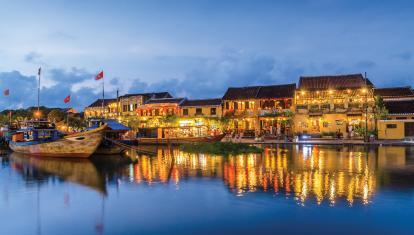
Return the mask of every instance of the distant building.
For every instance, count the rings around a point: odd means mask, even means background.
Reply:
[[[304,133],[318,135],[335,135],[334,133],[338,131],[346,136],[358,135],[357,131],[365,127],[366,119],[368,119],[368,129],[372,129],[374,121],[373,116],[374,97],[373,90],[374,85],[360,74],[352,74],[348,75],[324,76],[304,77],[300,77],[298,88],[295,97],[296,112],[294,121],[295,125],[295,131],[298,133]],[[365,115],[367,110],[368,116]]]
[[[273,134],[285,132],[288,128],[290,128],[286,121],[289,117],[288,113],[293,112],[293,102],[296,84],[286,84],[284,85],[258,86],[242,87],[236,87],[228,88],[222,99],[224,107],[223,112],[223,116],[230,119],[230,125],[229,127],[237,132],[254,131],[262,131]]]

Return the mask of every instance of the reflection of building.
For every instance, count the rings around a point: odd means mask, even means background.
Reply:
[[[364,78],[361,74],[355,74],[351,75],[328,76],[306,77],[301,77],[296,95],[295,131],[301,133],[324,135],[332,135],[339,130],[343,134],[347,133],[350,135],[343,135],[346,137],[353,134],[353,130],[360,128],[365,128],[366,110],[368,113],[368,129],[373,128],[373,107],[375,103],[372,90],[373,85],[369,80]]]
[[[102,99],[98,99],[90,105],[89,106],[85,108],[84,112],[85,118],[95,118],[99,117],[99,118],[103,117],[108,118],[112,118],[116,117],[117,105],[116,99],[106,99],[105,98],[104,103]],[[102,111],[104,111],[104,115],[102,115]],[[102,107],[102,102],[103,104],[103,110]]]
[[[231,192],[241,196],[245,194],[260,191],[295,198],[300,204],[313,203],[327,203],[334,205],[338,203],[346,202],[351,205],[357,203],[369,203],[379,184],[387,183],[382,181],[388,177],[389,170],[397,169],[403,169],[407,164],[405,147],[381,147],[369,150],[362,146],[346,147],[339,148],[335,147],[301,146],[281,146],[274,148],[265,148],[264,154],[247,154],[226,157],[203,154],[191,154],[185,153],[176,148],[158,148],[156,156],[151,157],[144,155],[138,156],[139,160],[128,170],[128,178],[133,182],[150,184],[158,182],[179,184],[183,179],[200,178],[208,178],[223,179]]]
[[[233,88],[228,88],[222,99],[224,107],[223,115],[230,119],[230,128],[237,131],[256,130],[256,131],[263,130],[273,133],[278,132],[276,131],[282,132],[286,127],[284,120],[288,119],[293,103],[294,92],[296,88],[296,84],[289,84],[285,85],[259,86]]]

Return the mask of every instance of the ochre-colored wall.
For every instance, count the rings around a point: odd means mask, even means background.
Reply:
[[[404,139],[405,137],[405,124],[403,121],[395,120],[388,120],[386,121],[378,121],[378,138],[381,139]],[[387,128],[387,124],[395,124],[396,126],[396,128]]]
[[[180,108],[180,116],[183,117],[222,117],[222,110],[221,106],[202,106],[198,107],[186,107]],[[196,109],[198,108],[202,108],[202,115],[196,115]],[[211,115],[211,111],[210,113],[211,108],[216,108],[216,115]],[[183,111],[184,109],[188,109],[188,115],[183,115]]]

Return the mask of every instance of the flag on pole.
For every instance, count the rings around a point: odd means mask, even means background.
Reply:
[[[71,98],[71,97],[69,94],[66,98],[65,96],[64,103],[69,103]]]
[[[102,71],[100,72],[95,76],[95,80],[99,80],[103,78],[104,76],[104,72]]]
[[[3,93],[5,97],[6,96],[9,96],[10,92],[9,89],[5,89]]]

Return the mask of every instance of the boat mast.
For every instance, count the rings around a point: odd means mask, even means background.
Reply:
[[[102,77],[102,119],[103,119],[105,118],[104,113],[105,109],[104,111],[104,103],[105,101],[104,90],[105,92],[104,87],[104,77]]]

